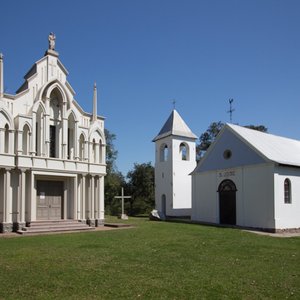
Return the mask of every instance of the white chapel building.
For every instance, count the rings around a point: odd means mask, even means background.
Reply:
[[[230,225],[260,229],[273,232],[285,230],[300,230],[300,141],[289,139],[231,124],[226,124],[216,138],[196,167],[195,142],[196,137],[191,131],[176,111],[174,110],[154,141],[155,145],[155,199],[156,209],[167,216],[186,216],[190,215],[193,222]]]
[[[21,230],[35,221],[62,220],[74,220],[94,226],[102,224],[104,219],[104,177],[106,173],[105,152],[104,118],[97,115],[97,90],[94,84],[93,105],[93,114],[85,113],[74,98],[75,92],[67,80],[68,72],[59,59],[59,54],[55,50],[55,36],[51,33],[49,37],[49,48],[43,57],[35,63],[25,76],[23,85],[18,89],[15,95],[11,95],[4,92],[3,55],[0,55],[0,231],[4,232]]]
[[[290,139],[231,124],[226,124],[218,135],[214,143],[210,146],[205,155],[192,174],[192,220],[211,223],[234,225],[256,228],[274,232],[283,230],[300,228],[300,141]]]

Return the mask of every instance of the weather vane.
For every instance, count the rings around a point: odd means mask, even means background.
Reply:
[[[174,99],[172,100],[173,108],[174,110],[176,107],[176,100]]]
[[[232,124],[232,113],[236,110],[232,108],[233,99],[231,99],[233,98],[229,99],[229,103],[230,107],[229,111],[226,112],[230,114],[230,121]]]

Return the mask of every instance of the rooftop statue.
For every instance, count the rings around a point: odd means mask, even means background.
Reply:
[[[56,37],[54,33],[52,32],[51,32],[48,37],[49,43],[49,50],[55,50],[55,41]]]

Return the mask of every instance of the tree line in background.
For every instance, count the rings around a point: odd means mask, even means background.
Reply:
[[[127,173],[126,178],[122,173],[117,170],[116,161],[118,152],[115,148],[113,143],[116,138],[115,134],[111,133],[107,130],[105,130],[107,149],[106,156],[107,170],[107,174],[105,178],[105,210],[107,214],[113,215],[117,215],[121,214],[121,200],[113,197],[120,195],[122,186],[124,189],[124,194],[133,197],[126,200],[124,205],[125,211],[129,216],[147,214],[154,208],[154,168],[150,162],[139,164],[135,163],[133,169]]]
[[[115,148],[114,143],[116,135],[105,129],[106,142],[107,146],[106,151],[107,174],[105,178],[105,213],[111,215],[117,215],[121,214],[121,200],[113,197],[120,195],[122,186],[124,189],[124,194],[133,197],[125,201],[125,212],[130,216],[148,214],[155,207],[154,190],[154,168],[150,162],[139,164],[135,163],[133,169],[127,173],[126,177],[116,168],[116,161],[118,152]],[[196,146],[197,160],[199,161],[205,153],[225,124],[219,121],[220,122],[212,122],[204,133],[201,134]],[[267,128],[263,125],[248,125],[244,127],[264,132],[267,132]]]

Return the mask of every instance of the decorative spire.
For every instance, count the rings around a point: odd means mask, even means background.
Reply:
[[[96,121],[97,119],[97,90],[96,81],[94,84],[93,99],[93,119],[91,120]]]
[[[0,53],[0,98],[2,98],[4,93],[4,82],[3,67],[3,55],[4,54]]]

